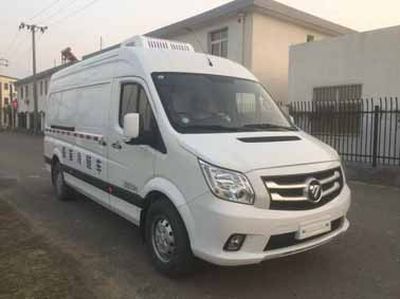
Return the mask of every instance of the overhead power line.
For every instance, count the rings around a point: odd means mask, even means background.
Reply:
[[[29,17],[29,21],[30,21],[36,18],[42,14],[46,12],[53,7],[59,2],[63,0],[55,0],[48,5],[39,11],[30,18]]]
[[[21,38],[20,31],[21,30],[17,30],[14,35],[10,40],[10,42],[7,46],[3,52],[6,55],[10,54],[13,49],[16,48],[18,49],[17,45],[18,46],[20,46],[23,39],[19,40],[19,42],[17,42],[19,38],[20,36]],[[55,0],[50,3],[50,4],[46,6],[29,18],[29,21],[34,19],[38,17],[52,8],[58,3],[64,0]]]
[[[51,18],[52,19],[60,14],[64,11],[66,10],[70,7],[76,2],[80,0],[71,0],[65,3],[52,13],[46,17],[46,23],[51,22]]]
[[[70,18],[79,13],[80,13],[88,8],[100,0],[93,0],[83,6],[78,8],[70,13],[66,15],[65,15],[59,19],[54,21],[55,22],[50,22],[50,25],[52,25],[60,23]]]

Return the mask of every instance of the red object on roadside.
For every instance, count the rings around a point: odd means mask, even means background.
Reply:
[[[15,98],[12,102],[13,109],[16,110],[18,109],[18,100],[16,99]]]

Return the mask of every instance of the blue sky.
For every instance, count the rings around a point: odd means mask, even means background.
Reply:
[[[30,34],[26,31],[18,32],[18,26],[21,21],[49,26],[45,34],[38,34],[37,58],[38,72],[54,65],[54,61],[60,64],[60,51],[69,45],[78,57],[99,49],[99,40],[102,35],[104,46],[112,45],[134,35],[141,34],[157,28],[194,15],[228,2],[230,0],[200,0],[194,1],[180,0],[33,0],[18,0],[4,1],[0,14],[0,56],[9,59],[9,68],[0,67],[0,73],[21,77],[31,74],[31,41]],[[280,2],[354,29],[362,31],[391,26],[400,24],[400,5],[397,0],[366,1],[356,0],[281,0]],[[38,15],[41,10],[49,8]]]

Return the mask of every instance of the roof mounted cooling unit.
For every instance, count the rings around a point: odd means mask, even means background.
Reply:
[[[191,52],[195,52],[193,47],[191,44],[182,42],[154,38],[142,36],[135,36],[123,42],[121,46],[124,47],[138,47],[150,49],[172,50],[181,51]]]

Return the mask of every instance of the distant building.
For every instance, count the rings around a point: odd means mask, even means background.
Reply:
[[[271,0],[236,0],[201,14],[179,22],[148,33],[148,36],[178,40],[191,43],[197,51],[203,51],[214,55],[226,57],[244,65],[254,73],[278,101],[286,102],[288,98],[288,84],[289,46],[355,32],[350,29],[322,19]]]
[[[11,111],[9,107],[14,99],[16,98],[17,94],[17,93],[14,87],[14,82],[19,79],[16,78],[0,74],[0,127],[4,127],[7,126],[8,118]]]
[[[307,44],[296,45],[290,48],[290,58],[289,93],[291,101],[308,101],[312,100],[321,101],[339,101],[362,98],[392,97],[400,97],[400,26],[352,34]]]
[[[253,72],[279,102],[286,102],[288,98],[288,83],[289,49],[291,45],[344,35],[355,31],[271,0],[236,0],[198,15],[148,33],[145,35],[152,37],[177,40],[192,44],[196,51],[209,53],[213,55],[226,57],[243,65]],[[119,46],[114,45],[106,49],[83,56],[83,60]]]
[[[40,115],[40,122],[39,127],[42,132],[44,128],[44,120],[46,108],[46,100],[49,88],[50,79],[53,74],[62,69],[65,68],[78,61],[76,57],[72,52],[71,48],[68,47],[61,51],[61,58],[62,64],[58,66],[43,71],[36,74],[36,83],[38,103],[38,111]],[[27,129],[32,129],[33,127],[34,98],[33,79],[33,75],[14,82],[18,92],[18,114],[16,118],[17,127]]]
[[[33,75],[28,77],[24,78],[14,82],[18,92],[18,115],[17,119],[19,128],[32,129],[33,127],[34,98],[33,97]],[[38,101],[38,111],[40,114],[40,127],[42,131],[44,124],[44,119],[46,108],[46,99],[48,92],[51,75],[60,70],[72,64],[73,63],[67,63],[46,70],[36,74],[37,89]]]

